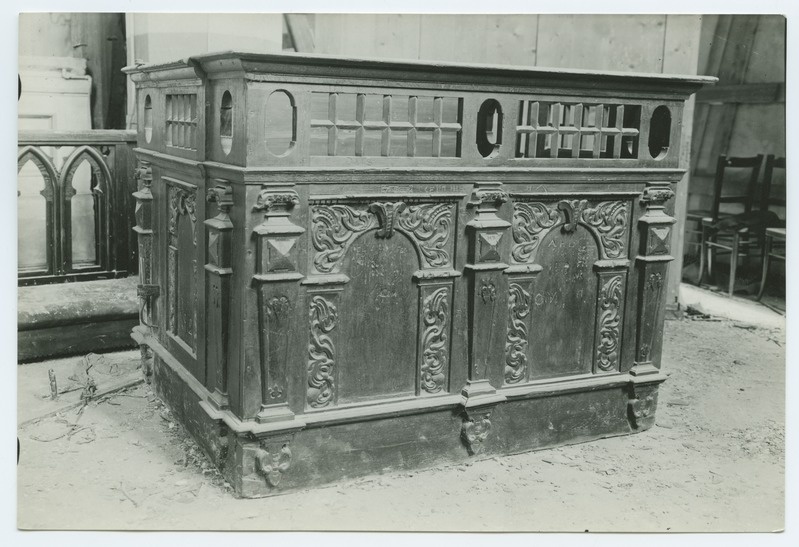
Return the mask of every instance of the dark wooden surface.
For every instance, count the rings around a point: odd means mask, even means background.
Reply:
[[[145,309],[149,322],[137,328],[137,340],[154,348],[168,381],[161,394],[193,424],[217,423],[230,432],[226,466],[237,493],[251,497],[364,473],[523,450],[645,429],[654,417],[657,384],[666,377],[659,371],[666,272],[670,249],[672,184],[680,180],[679,153],[683,100],[707,79],[510,68],[228,53],[195,57],[188,62],[130,69],[141,102],[150,97],[153,133],[140,132],[139,246],[153,272],[141,282],[160,287]],[[229,215],[204,199],[210,188],[229,188]],[[266,115],[275,92],[287,95],[284,116]],[[666,110],[668,122],[650,139],[651,121]],[[219,306],[223,275],[229,280],[229,306]],[[230,262],[219,258],[219,241],[229,242]],[[221,140],[222,119],[232,126],[230,141]],[[207,424],[194,427],[195,435],[210,436]],[[232,112],[222,110],[222,97],[230,95]],[[650,152],[650,140],[668,144]],[[208,112],[193,107],[208,98]],[[275,135],[270,120],[285,127]],[[288,141],[276,155],[273,144]]]

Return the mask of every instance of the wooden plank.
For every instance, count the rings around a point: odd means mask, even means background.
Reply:
[[[759,83],[723,85],[705,88],[696,93],[696,100],[699,103],[728,104],[734,103],[739,104],[769,104],[785,102],[785,84],[781,81],[771,83]]]
[[[18,145],[63,145],[78,146],[82,144],[93,144],[116,143],[122,142],[135,143],[137,136],[136,131],[124,130],[82,130],[78,131],[18,131]]]
[[[582,15],[539,15],[536,65],[538,66],[608,70],[617,70],[631,72],[661,72],[666,15],[593,15],[589,17]],[[646,36],[645,41],[640,38]]]
[[[134,315],[129,318],[110,321],[106,320],[76,324],[69,324],[41,329],[22,331],[18,332],[18,362],[32,361],[60,355],[68,355],[83,354],[91,352],[101,352],[134,347],[135,343],[130,337],[131,329],[138,324],[138,317]]]
[[[340,55],[349,55],[365,58],[419,59],[419,49],[420,16],[408,14],[316,14],[315,23],[315,35],[316,53]]]
[[[422,15],[421,20],[419,59],[424,59],[463,62],[503,64],[530,66],[536,65],[536,51],[538,15]]]

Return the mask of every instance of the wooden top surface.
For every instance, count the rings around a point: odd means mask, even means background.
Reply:
[[[423,81],[434,80],[439,82],[468,84],[531,85],[536,83],[550,85],[573,85],[577,87],[651,87],[660,86],[669,90],[692,93],[702,86],[715,83],[717,78],[705,76],[614,72],[445,62],[383,59],[363,59],[314,54],[285,53],[273,54],[228,51],[198,55],[174,62],[133,66],[122,69],[137,81],[148,80],[175,79],[221,75],[228,77],[240,74],[300,75],[333,78],[380,79],[402,81]]]

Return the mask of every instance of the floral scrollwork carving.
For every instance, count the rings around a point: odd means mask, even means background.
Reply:
[[[360,233],[374,227],[376,218],[367,211],[340,204],[332,205],[320,205],[312,207],[311,213],[313,226],[312,233],[312,243],[316,252],[313,262],[317,271],[323,273],[331,273],[337,270],[339,261],[343,256],[346,250],[346,246]]]
[[[607,258],[619,258],[624,256],[625,243],[628,221],[628,206],[624,202],[618,201],[599,202],[596,206],[584,209],[582,213],[582,221],[587,225],[593,228],[598,235],[601,242],[604,253]]]
[[[308,348],[308,377],[307,400],[310,407],[319,408],[327,406],[333,400],[334,388],[333,371],[335,363],[334,358],[334,346],[330,334],[336,326],[338,315],[336,306],[321,296],[317,295],[312,297],[309,308],[311,338]]]
[[[510,283],[508,305],[509,319],[505,347],[505,382],[509,384],[517,383],[525,376],[527,359],[528,335],[526,320],[530,312],[531,295],[519,283]]]
[[[264,477],[267,483],[272,487],[277,487],[281,481],[283,474],[288,471],[291,465],[292,454],[287,442],[263,442],[255,454],[256,468]]]
[[[440,287],[424,298],[423,303],[423,315],[424,331],[422,337],[421,388],[428,393],[438,393],[444,388],[446,366],[448,361],[447,336],[446,332],[448,324],[449,306],[449,290],[445,287]]]
[[[546,231],[555,226],[561,219],[560,212],[555,208],[539,202],[528,203],[520,202],[514,204],[512,231],[514,243],[512,254],[513,259],[518,263],[527,263],[533,255]]]
[[[609,371],[617,368],[619,358],[621,309],[623,279],[621,275],[613,275],[601,286],[600,299],[599,340],[597,351],[597,367],[603,371]]]
[[[412,235],[424,260],[428,266],[436,268],[444,267],[450,265],[450,257],[446,247],[449,241],[453,215],[453,208],[451,204],[443,203],[433,204],[412,204],[407,207],[397,220],[398,227]]]

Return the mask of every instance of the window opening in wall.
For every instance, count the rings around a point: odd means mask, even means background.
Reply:
[[[496,156],[501,145],[502,129],[502,111],[500,103],[493,99],[488,99],[481,104],[478,114],[476,133],[476,143],[480,154],[486,158]]]
[[[152,102],[151,97],[147,95],[144,102],[144,126],[145,142],[150,143],[152,136],[153,121],[152,110]]]
[[[662,105],[656,108],[653,113],[650,121],[649,140],[648,144],[650,156],[657,160],[661,160],[667,156],[670,147],[671,115],[670,111],[666,106]]]
[[[232,148],[233,128],[233,112],[232,97],[229,91],[226,90],[222,96],[220,108],[220,140],[222,149],[225,155],[229,154]]]

